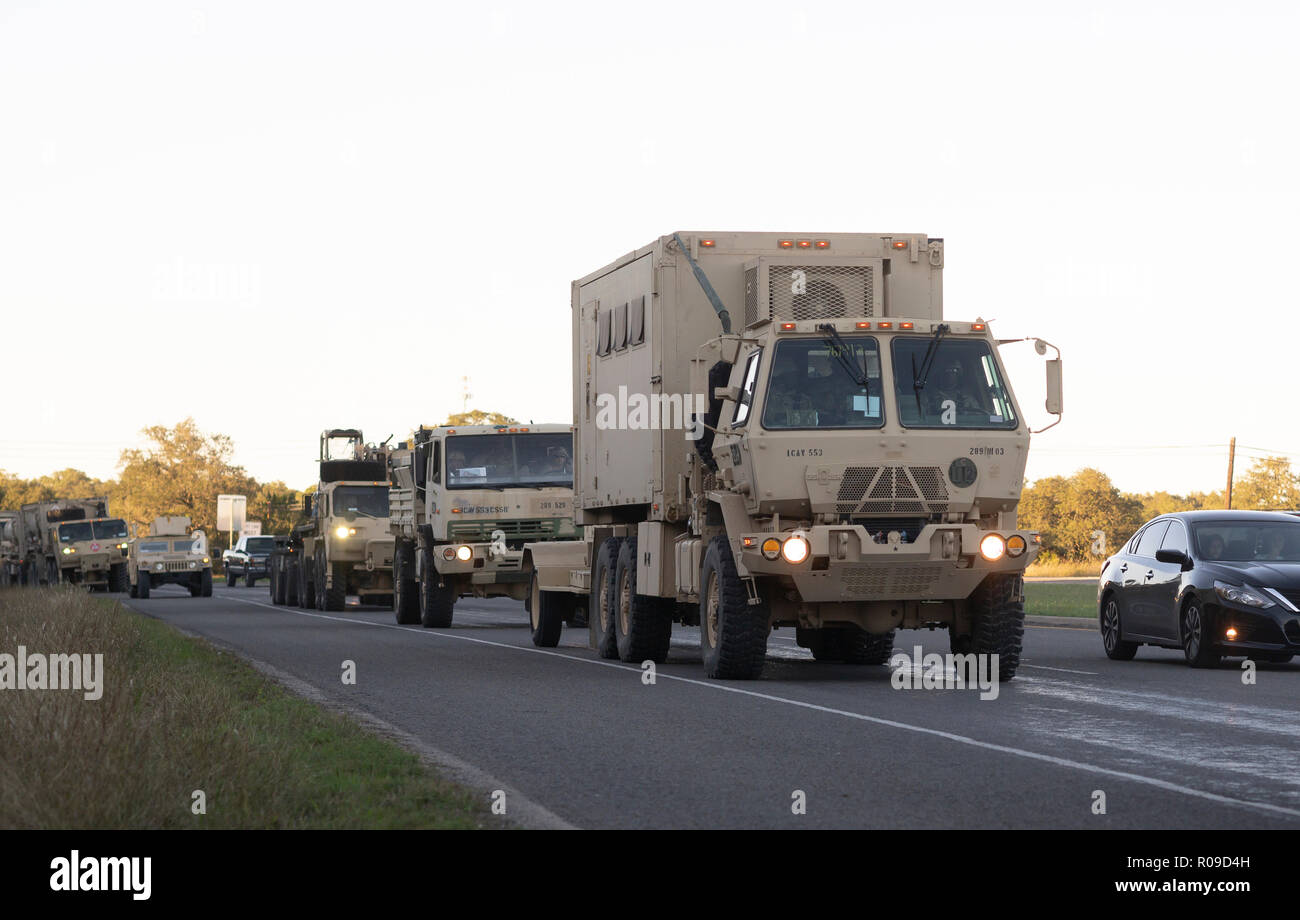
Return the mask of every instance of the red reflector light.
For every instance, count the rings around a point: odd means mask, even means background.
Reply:
[[[977,331],[975,332],[985,331],[987,325],[983,323],[974,323],[970,325],[971,331]]]
[[[855,325],[857,329],[870,329],[872,323],[868,322],[857,322]]]
[[[895,240],[892,244],[892,248],[899,250],[906,249],[908,246],[908,242],[905,240]]]
[[[914,322],[900,322],[899,328],[903,330],[910,330],[914,329]]]
[[[797,243],[798,248],[805,249],[811,248],[812,244],[810,240],[798,240]]]
[[[780,328],[783,330],[795,330],[795,323],[791,322],[782,322]]]
[[[700,245],[707,248],[715,246],[715,240],[711,239],[700,239]]]
[[[877,324],[877,329],[892,329],[893,325],[891,322],[881,322]]]
[[[780,240],[778,243],[779,248],[786,249],[793,248],[794,244],[793,240]]]
[[[830,244],[828,240],[817,240],[814,245],[816,249],[828,249]]]

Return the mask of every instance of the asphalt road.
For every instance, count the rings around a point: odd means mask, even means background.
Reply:
[[[698,629],[677,627],[670,659],[647,685],[638,666],[600,660],[586,647],[587,629],[566,630],[558,650],[533,647],[521,603],[462,599],[447,631],[397,626],[388,609],[351,607],[340,614],[273,607],[265,589],[216,585],[213,598],[193,598],[174,586],[125,604],[287,672],[338,705],[377,717],[512,789],[555,816],[577,827],[778,828],[1300,828],[1300,664],[1259,666],[1255,685],[1245,685],[1237,662],[1214,671],[1192,671],[1177,652],[1144,648],[1133,663],[1106,660],[1093,626],[1027,628],[1021,674],[988,700],[976,689],[894,689],[891,668],[815,663],[786,628],[773,633],[763,679],[753,682],[707,681],[699,664]],[[947,653],[945,632],[900,631],[895,650]],[[356,685],[340,680],[345,658],[356,663]],[[794,813],[801,792],[807,813]]]

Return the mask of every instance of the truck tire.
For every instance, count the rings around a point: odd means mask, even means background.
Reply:
[[[419,600],[420,622],[426,628],[445,628],[451,626],[456,598],[456,589],[450,584],[439,585],[440,577],[432,564],[432,553],[427,553],[419,580]]]
[[[150,595],[151,583],[151,577],[149,573],[141,571],[138,576],[138,597],[141,599],[148,599]]]
[[[286,588],[284,574],[281,566],[277,560],[272,560],[268,567],[269,571],[269,585],[271,601],[274,606],[283,606],[285,602]]]
[[[128,593],[130,598],[134,599],[139,597],[138,588],[136,584],[130,584],[129,586]]]
[[[205,597],[213,597],[213,571],[209,568],[203,571],[200,577],[200,596]]]
[[[999,680],[1005,681],[1013,678],[1018,668],[1021,654],[1024,624],[1024,612],[1022,596],[1023,577],[1018,574],[989,574],[970,597],[972,629],[967,653],[986,655],[997,654]]]
[[[531,576],[529,599],[529,610],[533,644],[538,647],[553,648],[558,645],[566,616],[570,614],[573,596],[565,592],[540,591],[538,572],[534,569]]]
[[[298,606],[298,567],[297,556],[281,561],[285,597],[285,605],[290,606]]]
[[[616,601],[614,621],[616,642],[619,658],[624,662],[639,664],[647,660],[662,663],[667,659],[672,634],[672,607],[675,603],[675,598],[668,599],[637,593],[637,538],[630,537],[624,540],[619,552],[615,573]]]
[[[615,594],[615,577],[618,555],[623,541],[622,537],[610,537],[605,540],[598,549],[592,573],[588,620],[589,630],[589,644],[603,659],[613,659],[618,657],[617,639],[614,628]]]
[[[308,609],[315,609],[315,579],[310,560],[303,557],[297,562],[298,576],[297,580],[298,588],[298,600],[299,606]]]
[[[331,568],[325,560],[323,552],[318,551],[314,569],[318,572],[316,592],[320,609],[332,612],[344,611],[346,604],[346,578],[342,574],[341,566],[336,565]]]
[[[129,579],[126,563],[110,565],[108,583],[108,591],[115,593],[123,593],[128,591],[129,587]]]
[[[701,647],[706,676],[719,679],[757,679],[760,675],[764,664],[769,626],[768,610],[765,604],[749,605],[747,590],[737,572],[729,540],[724,536],[715,536],[708,544],[701,571],[700,616]]]
[[[244,578],[246,587],[251,588],[255,587],[256,581],[257,580],[250,571],[247,571]]]
[[[401,625],[412,625],[420,622],[419,587],[415,579],[409,574],[414,570],[414,553],[411,545],[402,545],[395,549],[393,575],[394,583],[393,606],[397,623]]]

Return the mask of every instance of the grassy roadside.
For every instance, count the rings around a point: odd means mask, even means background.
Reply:
[[[1097,586],[1095,582],[1077,583],[1041,583],[1025,582],[1024,587],[1026,614],[1036,615],[1097,618]]]
[[[1057,561],[1036,562],[1028,567],[1025,572],[1026,577],[1053,577],[1057,578],[1072,577],[1098,577],[1103,559],[1095,561],[1083,562]]]
[[[75,589],[0,590],[0,653],[64,653],[103,654],[103,697],[89,702],[73,690],[0,690],[0,828],[469,828],[494,826],[484,800],[434,775],[414,754],[368,733],[345,718],[292,695],[235,656],[130,611],[114,601],[95,599]],[[207,814],[192,814],[193,791],[205,792]]]

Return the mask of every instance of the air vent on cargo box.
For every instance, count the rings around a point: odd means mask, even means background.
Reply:
[[[745,278],[745,325],[767,320],[792,321],[875,316],[875,267],[871,265],[818,265],[776,264],[764,260],[746,267]]]

